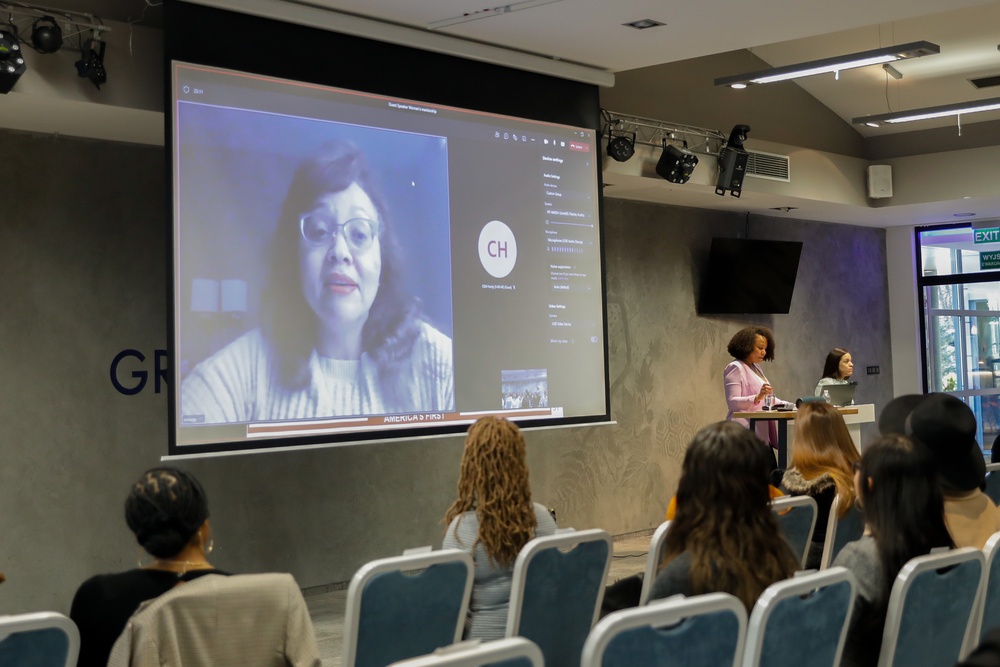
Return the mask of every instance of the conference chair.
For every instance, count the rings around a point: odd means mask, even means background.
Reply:
[[[599,613],[612,552],[612,538],[606,531],[598,529],[576,531],[568,528],[553,535],[534,538],[523,547],[514,563],[506,637],[522,636],[536,643],[542,651],[546,667],[579,667],[583,645]]]
[[[967,648],[969,651],[980,643],[987,632],[996,627],[1000,626],[1000,563],[997,558],[1000,548],[1000,531],[991,536],[984,546],[984,570],[978,603],[976,609],[976,615]]]
[[[438,649],[430,654],[394,663],[393,667],[483,667],[487,665],[509,667],[545,667],[540,649],[532,642],[522,637],[516,637],[489,641],[475,640],[465,641]]]
[[[743,667],[837,667],[840,662],[856,592],[856,584],[853,575],[845,568],[837,567],[821,571],[811,571],[771,585],[763,592],[753,608],[749,619]]]
[[[364,565],[355,573],[348,588],[342,649],[342,667],[382,667],[409,658],[423,655],[461,640],[472,588],[474,565],[469,553],[456,549],[408,551],[401,556],[375,560]]]
[[[670,525],[670,521],[665,521],[654,531],[651,540],[644,572],[639,602],[639,606],[643,606],[648,602],[651,589],[657,573],[657,569],[664,550],[666,536]]]
[[[1000,462],[996,463],[991,463],[986,465],[987,474],[985,492],[987,496],[991,498],[994,503],[1000,505]]]
[[[825,569],[829,567],[838,553],[842,550],[845,545],[862,537],[864,530],[864,516],[860,507],[856,501],[844,517],[838,517],[841,500],[837,493],[832,504],[829,516],[820,569]]]
[[[911,560],[903,567],[894,582],[890,594],[878,667],[952,667],[962,656],[964,643],[976,603],[984,568],[984,553],[978,549],[967,547],[918,557]]]
[[[0,667],[74,667],[77,662],[80,644],[79,633],[75,623],[64,615],[53,612],[39,612],[14,615],[0,616]]]
[[[278,665],[317,665],[320,659],[311,619],[301,592],[292,575],[285,573],[226,575],[208,574],[175,587],[163,595],[143,603],[130,619],[111,651],[107,667],[127,667],[207,665],[214,667],[274,667]]]
[[[738,599],[728,593],[713,593],[685,598],[680,596],[651,601],[648,605],[610,614],[598,622],[588,637],[583,649],[581,667],[634,667],[660,665],[672,667],[735,667],[741,664],[747,624],[746,609]]]
[[[782,534],[800,563],[804,569],[815,526],[818,510],[817,502],[809,496],[783,496],[771,500],[771,506]]]

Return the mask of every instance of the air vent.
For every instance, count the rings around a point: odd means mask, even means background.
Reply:
[[[777,181],[790,182],[789,167],[789,157],[785,155],[748,151],[749,157],[746,173],[747,176]]]
[[[1000,75],[992,75],[990,76],[973,79],[969,79],[970,83],[978,89],[981,89],[991,87],[1000,86]]]

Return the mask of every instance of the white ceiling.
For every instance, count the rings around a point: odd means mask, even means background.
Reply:
[[[904,78],[892,80],[877,66],[842,73],[838,81],[833,75],[822,75],[784,85],[798,85],[846,121],[859,116],[1000,96],[1000,88],[976,90],[967,78],[1000,73],[1000,2],[952,0],[946,13],[938,0],[767,0],[738,4],[728,0],[665,3],[661,0],[524,0],[509,5],[512,11],[470,0],[316,0],[306,4],[426,30],[429,24],[490,8],[482,18],[439,29],[442,33],[617,72],[746,48],[773,67],[920,40],[935,42],[942,53],[896,64]],[[952,220],[956,202],[916,207],[895,206],[879,208],[831,206],[824,210],[814,201],[811,211],[800,210],[801,217],[883,226]],[[758,211],[797,203],[745,192],[743,200],[700,196],[696,187],[686,190],[665,186],[644,195],[641,187],[628,196],[693,206]],[[161,18],[157,3],[146,0],[50,0],[65,9],[86,11],[117,21],[135,20],[146,9],[144,24],[156,27]],[[955,125],[955,118],[874,129],[859,125],[856,130],[866,137]],[[960,205],[980,217],[1000,215],[1000,199],[963,200]],[[665,26],[639,31],[621,24],[645,18],[661,21]],[[963,123],[1000,119],[1000,112],[965,116]],[[717,72],[719,77],[741,72]]]

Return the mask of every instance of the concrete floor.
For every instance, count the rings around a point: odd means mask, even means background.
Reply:
[[[304,591],[305,598],[310,611],[324,667],[341,667],[341,650],[347,591],[345,587],[327,587]],[[614,538],[614,551],[607,582],[611,584],[624,577],[639,573],[644,571],[652,530],[626,535]]]

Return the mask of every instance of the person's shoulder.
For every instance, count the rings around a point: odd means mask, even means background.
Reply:
[[[724,370],[724,374],[728,375],[732,373],[742,373],[744,368],[746,365],[742,361],[734,359],[727,364]]]
[[[877,549],[874,538],[866,535],[857,540],[847,543],[840,551],[835,558],[833,564],[835,566],[843,566],[849,569],[854,565],[871,561],[872,557],[878,558]]]
[[[450,351],[452,343],[452,339],[425,320],[420,320],[418,324],[419,333],[416,342],[438,349],[446,349]]]
[[[533,507],[535,514],[537,527],[536,530],[536,536],[553,534],[557,528],[556,522],[549,509],[540,503],[534,502]]]

